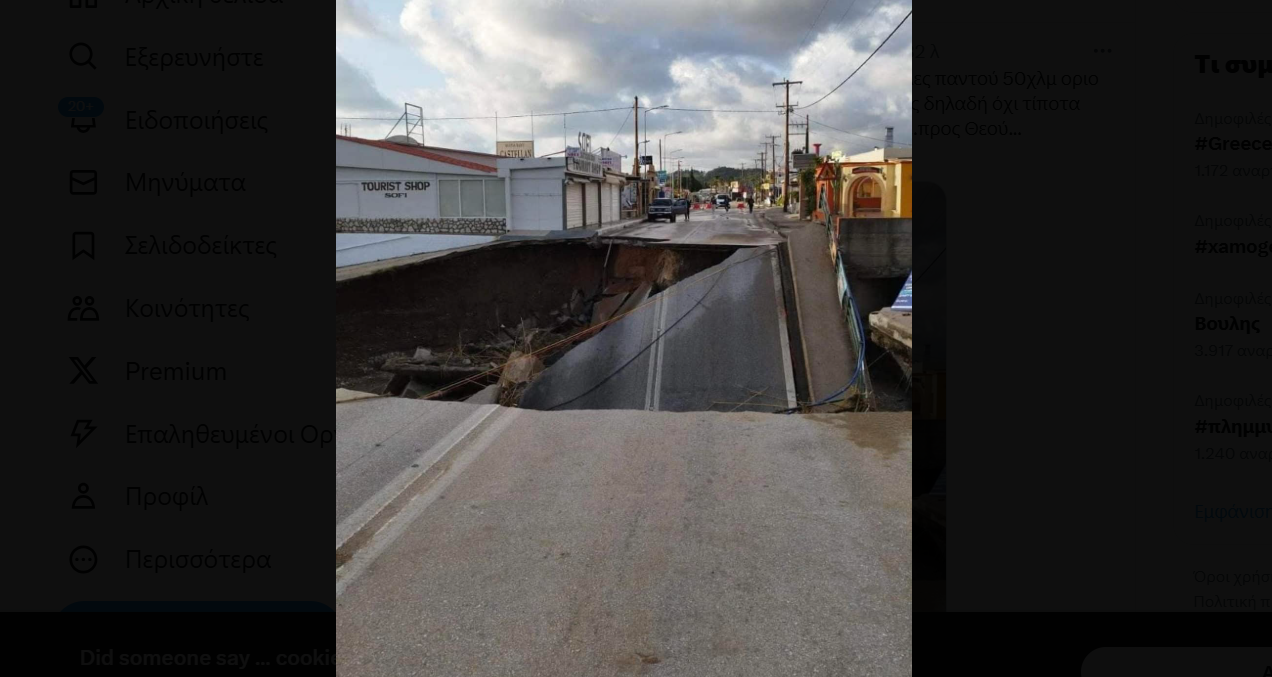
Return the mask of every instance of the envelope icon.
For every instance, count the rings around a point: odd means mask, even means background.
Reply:
[[[95,195],[97,192],[97,170],[70,170],[70,193],[74,195]]]

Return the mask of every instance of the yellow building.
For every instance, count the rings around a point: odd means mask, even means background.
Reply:
[[[912,148],[877,148],[873,150],[845,157],[839,161],[842,192],[838,205],[840,214],[851,217],[912,217]]]

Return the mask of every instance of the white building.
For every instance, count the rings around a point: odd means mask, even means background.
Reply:
[[[626,176],[605,168],[597,156],[575,150],[571,157],[539,158],[505,158],[487,154],[422,146],[406,139],[372,140],[336,135],[336,203],[337,267],[489,242],[512,230],[554,230],[597,227],[620,220]]]
[[[620,220],[623,189],[627,179],[625,175],[603,168],[600,163],[586,158],[558,158],[500,158],[497,162],[499,176],[507,179],[508,192],[508,218],[514,230],[556,230],[580,228],[594,228]]]
[[[486,243],[508,231],[506,182],[493,163],[475,162],[482,154],[436,149],[385,141],[336,136],[336,229],[337,267],[396,257]]]
[[[507,230],[506,196],[504,182],[493,163],[486,165],[445,155],[418,147],[383,141],[336,136],[336,206],[337,232],[379,232],[444,234],[499,235]]]

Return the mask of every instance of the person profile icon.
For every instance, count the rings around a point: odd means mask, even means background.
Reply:
[[[89,487],[85,482],[78,485],[78,489],[81,495],[76,497],[73,502],[72,507],[74,509],[96,509],[93,500],[87,494]]]
[[[99,316],[97,310],[92,307],[95,301],[93,297],[89,296],[81,300],[81,297],[73,297],[73,307],[68,314],[68,321],[99,321]]]

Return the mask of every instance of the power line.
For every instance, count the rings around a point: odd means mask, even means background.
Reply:
[[[899,29],[912,14],[912,9],[898,24],[893,30],[865,60],[846,78],[842,82],[829,92],[811,104],[804,106],[799,106],[798,109],[805,109],[816,105],[839,89],[865,65]]]
[[[872,10],[861,17],[843,33],[845,38],[859,25],[875,11],[883,0],[878,0]],[[855,5],[857,0],[853,0],[853,2],[845,11],[835,25],[839,25]],[[811,82],[815,75],[819,73],[825,63],[825,60],[821,60],[814,71],[812,76],[809,76]]]
[[[871,137],[858,134],[827,125],[818,121],[813,121],[810,119],[811,122],[820,126],[854,136],[875,141],[887,141],[887,139],[879,139],[875,137]],[[895,140],[892,142],[903,145],[911,146],[911,143],[900,142]]]
[[[628,111],[622,123],[620,123],[619,129],[614,136],[611,141],[607,148],[612,146],[618,135],[622,132],[627,120],[631,116],[632,109],[628,107],[627,111]]]
[[[499,119],[524,118],[604,112],[622,110],[630,110],[630,107],[617,107],[613,108],[545,113],[538,112],[525,114],[492,116],[464,116],[442,117],[422,117],[421,120],[428,121],[459,120],[464,120]],[[368,120],[395,121],[399,120],[401,116],[390,118],[368,117],[346,117],[336,116],[337,120]]]
[[[835,25],[841,24],[843,20],[855,5],[857,0],[853,0],[852,4],[849,6],[841,16],[839,20],[837,20]],[[876,7],[877,9],[878,4],[877,2]]]
[[[700,109],[678,108],[668,108],[664,110],[691,112],[702,112],[725,113],[762,113],[771,114],[773,111],[763,110],[751,110],[729,109]]]
[[[803,39],[798,44],[804,45],[820,17],[829,3],[829,0],[826,0],[817,16],[810,25]]]
[[[630,111],[631,107],[622,107],[568,112],[523,114],[519,115],[499,115],[498,119],[502,119],[552,116],[607,112],[622,110]],[[732,113],[761,113],[770,114],[773,112],[766,110],[732,109],[703,109],[681,108],[666,108],[662,110],[689,112]],[[455,116],[453,117],[425,117],[420,119],[426,121],[466,120],[479,120],[488,119],[493,120],[497,116]],[[398,121],[400,117],[385,118],[379,117],[365,117],[335,116],[335,120]],[[641,110],[654,110],[641,106]]]

